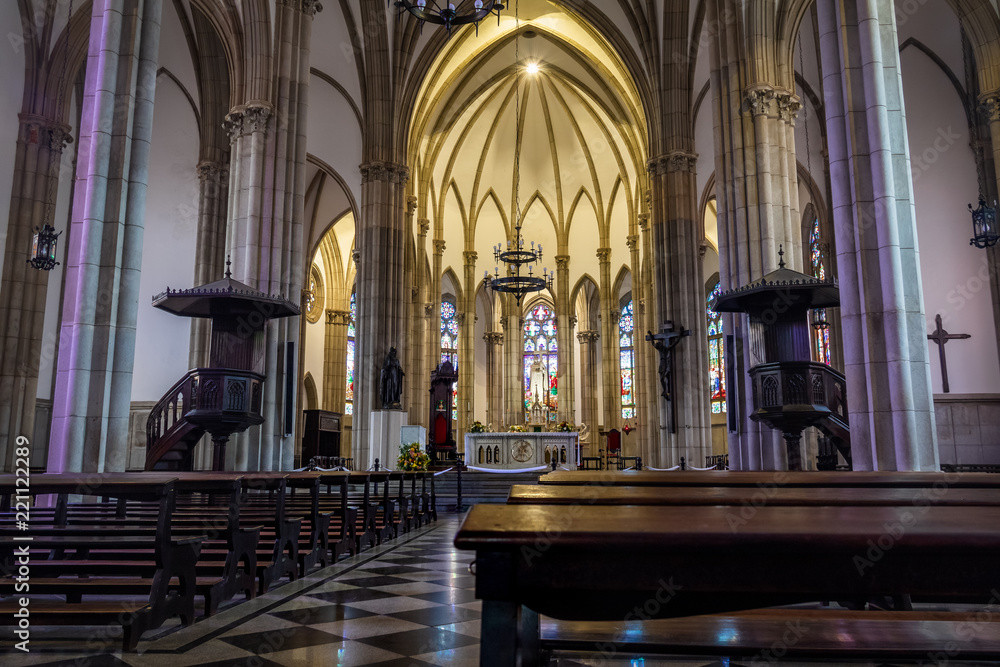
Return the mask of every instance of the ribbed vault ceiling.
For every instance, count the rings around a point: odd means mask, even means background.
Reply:
[[[434,236],[456,242],[462,237],[465,248],[483,253],[509,234],[514,210],[514,163],[519,157],[521,209],[525,218],[525,234],[560,253],[570,252],[570,238],[582,233],[605,246],[610,233],[627,235],[642,194],[646,153],[645,123],[636,93],[619,58],[591,26],[544,0],[519,0],[519,28],[512,11],[504,11],[499,27],[494,19],[483,22],[478,37],[472,29],[455,35],[432,67],[422,91],[412,135],[411,165],[415,165],[422,216],[434,222]],[[528,73],[528,64],[538,64],[537,73]],[[520,145],[515,123],[520,112]]]

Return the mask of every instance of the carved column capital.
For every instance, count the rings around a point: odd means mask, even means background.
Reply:
[[[434,303],[430,302],[424,302],[424,314],[425,318],[431,318],[434,313]]]
[[[489,344],[496,346],[502,344],[504,335],[502,331],[486,331],[483,336],[483,340]]]
[[[600,336],[599,332],[594,330],[584,330],[577,333],[577,337],[578,341],[582,344],[593,343],[599,340]]]
[[[18,115],[22,129],[24,142],[28,144],[38,144],[46,146],[50,151],[61,154],[66,146],[74,141],[70,134],[71,126],[38,115],[22,113]]]
[[[318,12],[322,11],[323,7],[321,3],[317,0],[301,0],[301,9],[303,13],[313,18]]]
[[[430,225],[430,221],[426,218],[418,219],[419,231],[419,235],[425,238],[429,230]]]
[[[774,115],[775,107],[774,103],[776,96],[776,91],[772,86],[765,84],[758,84],[748,88],[744,93],[747,109],[755,117],[765,115],[769,116]]]
[[[778,115],[780,119],[787,122],[794,123],[802,106],[800,98],[789,91],[785,90],[776,91],[776,99]]]
[[[607,247],[597,248],[596,255],[600,262],[606,262],[610,261],[612,249]]]
[[[221,164],[211,161],[202,161],[195,167],[200,181],[208,183],[217,183],[222,180],[223,168]]]
[[[361,253],[360,249],[355,248],[352,252],[352,259],[356,267],[360,266]]]
[[[577,327],[579,320],[578,316],[573,314],[570,318],[570,327],[574,329]]]
[[[479,254],[475,251],[463,251],[463,257],[466,266],[474,268]]]
[[[407,215],[412,216],[415,212],[417,207],[418,201],[416,196],[411,195],[407,196],[406,209]]]
[[[979,97],[979,111],[988,122],[996,122],[1000,121],[1000,91],[992,91],[994,92],[984,94]]]
[[[273,108],[271,104],[265,101],[249,101],[245,106],[243,118],[244,132],[251,133],[264,132],[267,128],[267,123],[272,114]]]
[[[465,313],[460,312],[455,314],[454,318],[457,324],[460,326],[464,325],[466,318]]]
[[[568,264],[570,259],[570,255],[555,255],[554,259],[556,263],[556,268],[559,270],[564,270],[568,269]]]
[[[708,247],[708,243],[704,239],[699,242],[699,258],[704,258],[707,252]]]
[[[433,242],[434,250],[434,254],[440,256],[444,253],[446,246],[446,242],[442,239],[434,239]]]
[[[327,323],[331,325],[346,326],[350,324],[350,312],[341,310],[327,309],[326,311],[327,319]]]
[[[626,244],[630,251],[634,251],[638,247],[639,235],[634,234],[628,236],[626,240]]]
[[[649,213],[643,213],[638,215],[638,225],[641,232],[646,232],[649,222]]]
[[[378,181],[399,184],[404,184],[408,181],[409,173],[409,169],[407,166],[384,161],[369,161],[358,166],[362,176],[362,183]]]
[[[610,312],[611,320],[613,325],[617,325],[620,320],[621,316],[621,311],[617,310],[611,310]]]

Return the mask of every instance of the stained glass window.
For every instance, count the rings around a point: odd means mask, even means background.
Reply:
[[[347,335],[346,380],[345,407],[344,414],[353,414],[354,387],[355,361],[355,344],[356,322],[357,309],[356,304],[356,294],[352,293],[350,304],[350,312]]]
[[[311,276],[306,297],[306,303],[305,303],[307,314],[312,315],[314,309],[316,305],[316,281],[314,276]]]
[[[717,283],[707,299],[707,319],[708,329],[710,384],[710,394],[711,410],[713,414],[721,414],[727,412],[726,399],[726,387],[724,345],[724,326],[722,316],[711,309],[711,304],[715,297],[721,293],[721,283]]]
[[[633,335],[634,330],[633,303],[631,298],[622,310],[619,322],[619,335],[621,388],[621,401],[622,419],[635,418],[634,365]]]
[[[818,217],[814,221],[810,236],[810,259],[814,277],[823,280],[827,279],[824,254],[820,238],[820,227]],[[830,344],[830,334],[829,325],[818,329],[814,328],[813,333],[814,348],[817,360],[828,365],[831,363]],[[827,318],[825,309],[820,309],[819,318],[825,322]]]
[[[539,401],[549,409],[549,421],[555,421],[557,404],[558,353],[557,330],[554,312],[549,305],[539,304],[530,310],[525,318],[524,329],[524,354],[523,358],[524,380],[524,399],[526,418],[530,420],[530,409],[535,399],[535,393],[537,389]],[[535,385],[540,377],[544,377],[548,386],[532,386],[532,370],[535,366]]]
[[[456,308],[454,304],[448,301],[441,301],[441,364],[449,360],[457,370],[458,323],[456,316]],[[452,419],[457,421],[457,381],[452,387]]]

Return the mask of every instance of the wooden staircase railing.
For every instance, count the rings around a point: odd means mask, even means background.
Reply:
[[[188,371],[155,405],[147,420],[147,437],[146,470],[192,470],[192,449],[206,432],[225,437],[264,421],[261,412],[264,376],[251,371],[231,369],[199,368]]]

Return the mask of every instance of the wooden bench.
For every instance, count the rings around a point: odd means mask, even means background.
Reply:
[[[142,633],[161,626],[168,618],[179,616],[184,625],[194,622],[195,566],[204,537],[175,538],[171,532],[171,521],[176,499],[175,477],[168,475],[148,476],[140,481],[125,475],[41,475],[31,477],[29,493],[34,499],[41,495],[58,495],[54,516],[56,521],[65,520],[69,495],[93,495],[155,502],[158,508],[155,534],[130,537],[111,535],[75,535],[69,526],[61,535],[31,535],[29,568],[32,575],[45,579],[43,564],[54,563],[55,573],[66,576],[58,589],[67,596],[67,602],[29,603],[31,623],[39,626],[68,624],[79,625],[119,624],[123,627],[122,649],[134,652]],[[140,602],[102,601],[72,602],[100,592],[86,577],[110,574],[147,580],[139,589],[145,600]],[[110,558],[118,552],[135,548],[150,550],[155,561],[151,576],[146,575],[143,563],[137,571],[130,571],[129,561]],[[26,544],[15,535],[0,537],[0,562],[7,572],[14,572],[15,556]],[[0,602],[0,616],[3,624],[17,624],[18,599]],[[15,476],[3,474],[0,478],[0,494],[10,499],[18,491]],[[119,593],[108,588],[109,595]]]
[[[801,472],[775,471],[669,471],[629,470],[625,471],[554,471],[540,476],[539,485],[556,485],[714,487],[798,487],[807,486],[833,488],[872,487],[899,488],[1000,488],[1000,476],[986,473],[904,472],[825,471]]]
[[[471,509],[455,540],[456,547],[476,551],[476,593],[483,601],[481,665],[536,664],[541,644],[538,613],[569,621],[612,621],[725,613],[828,599],[860,599],[911,594],[930,600],[994,605],[1000,570],[996,565],[1000,539],[1000,506],[984,506],[777,506],[758,507],[754,519],[734,529],[729,520],[733,507],[711,505],[619,506],[479,505]],[[816,652],[837,657],[914,655],[911,646],[924,646],[961,631],[960,621],[954,618],[929,626],[922,621],[902,625],[897,649],[884,636],[867,632],[862,622],[833,649],[820,646]],[[1000,651],[993,624],[971,656]],[[837,636],[833,629],[844,626],[840,613],[821,629],[814,636]],[[629,550],[626,563],[618,567],[623,549]],[[799,650],[807,653],[808,639],[800,640]],[[661,636],[649,644],[670,646]]]

